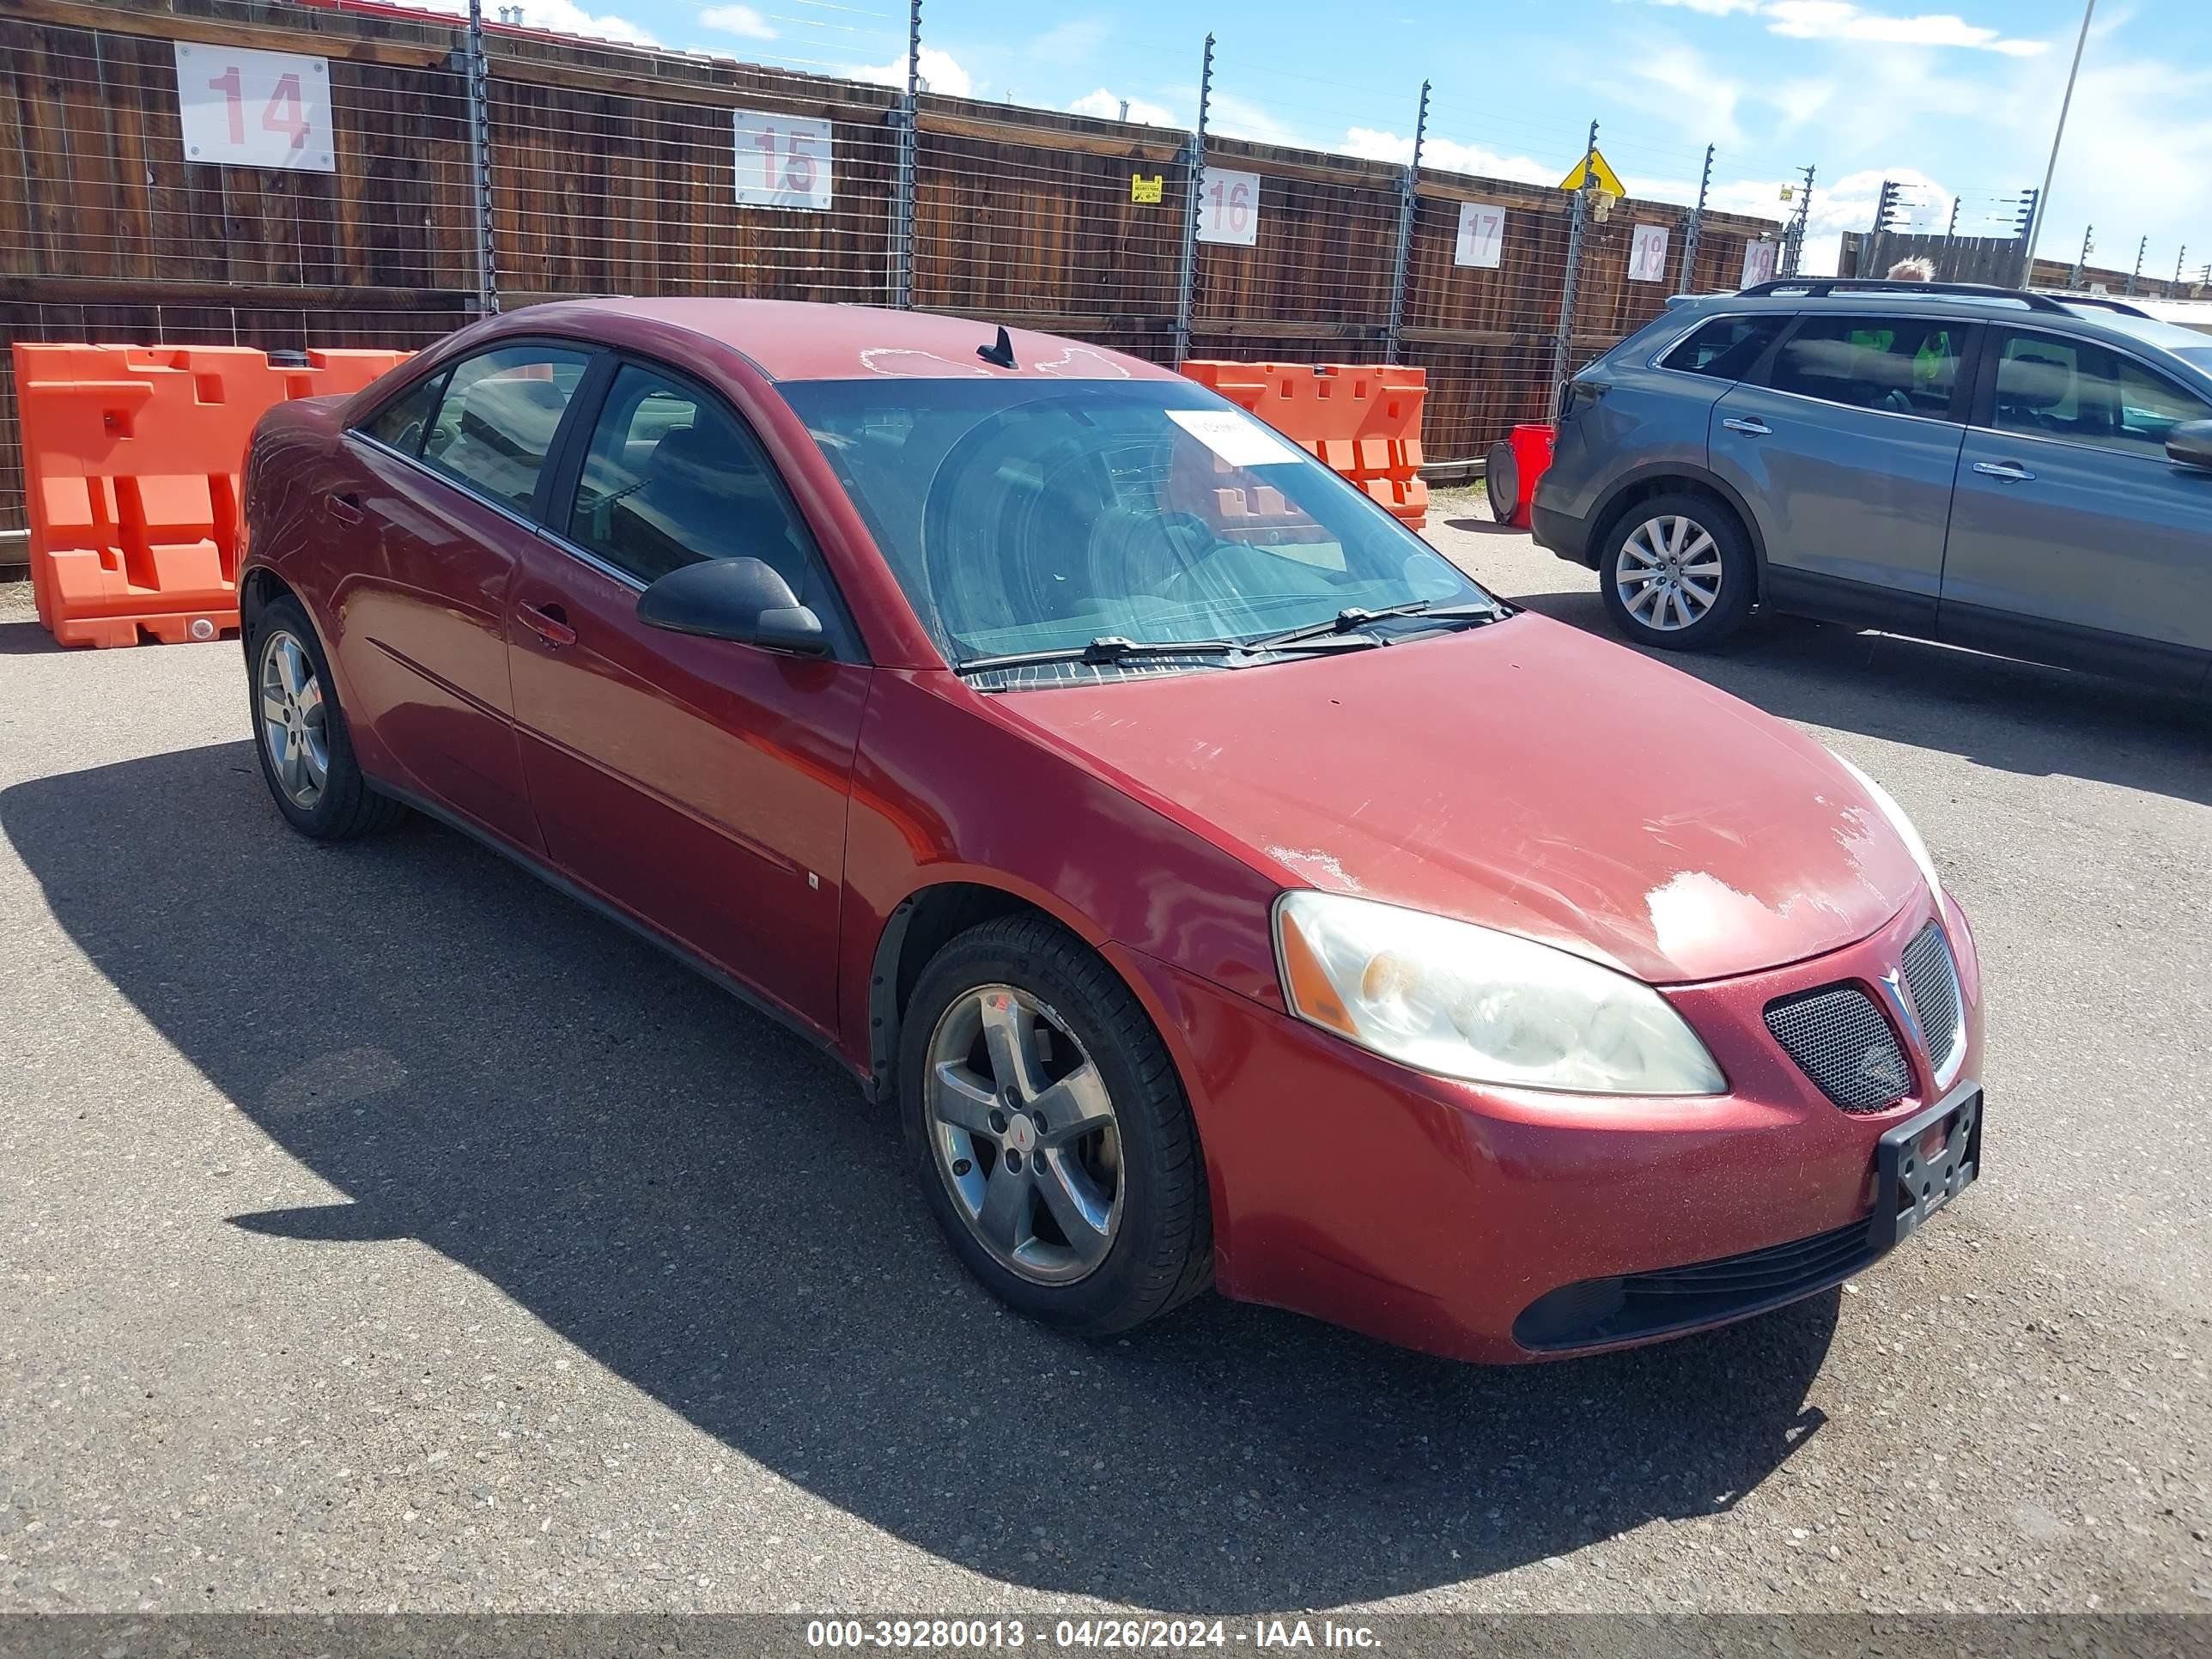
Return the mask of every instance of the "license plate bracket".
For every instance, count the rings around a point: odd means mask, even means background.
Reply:
[[[1887,1250],[1903,1242],[1978,1176],[1984,1095],[1979,1085],[1966,1082],[1931,1105],[1882,1134],[1876,1157],[1876,1200],[1870,1224],[1870,1243],[1876,1250]],[[1941,1147],[1931,1154],[1921,1146],[1931,1129],[1942,1129]]]

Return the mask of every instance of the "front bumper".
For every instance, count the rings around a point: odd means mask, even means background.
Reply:
[[[1296,1310],[1407,1346],[1474,1361],[1512,1362],[1627,1345],[1742,1317],[1831,1285],[1878,1256],[1870,1231],[1882,1137],[1947,1097],[1916,1053],[1913,1091],[1889,1111],[1854,1116],[1832,1105],[1776,1044],[1762,1022],[1764,1006],[1778,995],[1841,981],[1877,984],[1932,913],[1923,897],[1870,939],[1817,959],[1714,984],[1668,988],[1666,994],[1705,1040],[1729,1079],[1729,1094],[1692,1099],[1599,1098],[1480,1087],[1418,1074],[1205,980],[1150,958],[1116,953],[1145,990],[1180,1065],[1196,1114],[1213,1201],[1217,1282],[1227,1295]],[[1524,1312],[1568,1286],[1679,1273],[1767,1253],[1804,1251],[1850,1230],[1864,1246],[1783,1265],[1780,1296],[1707,1303],[1688,1321],[1520,1326]],[[1981,1032],[1978,963],[1966,920],[1948,902],[1942,911],[1960,973],[1967,1040],[1958,1077],[1979,1076]]]

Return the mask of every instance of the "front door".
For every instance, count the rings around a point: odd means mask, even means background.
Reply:
[[[1801,318],[1760,376],[1733,387],[1710,411],[1711,467],[1750,505],[1766,551],[1763,597],[1773,605],[1906,631],[1932,632],[1940,589],[1950,499],[1964,428],[1960,368],[1971,326],[1940,318],[1816,312]]]
[[[359,486],[334,492],[325,510],[358,550],[352,574],[333,599],[343,623],[337,637],[349,694],[392,763],[422,794],[528,851],[540,848],[514,735],[505,629],[508,589],[520,558],[539,545],[528,521],[538,483],[568,401],[580,384],[589,356],[580,349],[531,342],[499,347],[462,360],[387,404],[345,441]]]
[[[512,589],[512,678],[524,769],[550,855],[571,878],[820,1029],[835,1027],[835,968],[849,774],[870,679],[811,537],[755,438],[722,400],[684,378],[636,362],[613,374],[574,475],[547,519],[554,531],[526,556]],[[738,643],[669,634],[637,620],[637,595],[657,577],[700,559],[744,556],[765,559],[820,615],[838,647],[830,658],[802,658]]]
[[[1942,587],[1941,636],[1964,645],[2191,687],[2204,683],[2212,658],[2212,473],[2168,459],[2165,436],[2179,422],[2212,419],[2212,404],[2135,356],[2097,342],[2022,326],[1997,331],[1962,456]]]

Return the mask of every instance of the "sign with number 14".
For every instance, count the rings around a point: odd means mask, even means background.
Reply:
[[[829,211],[833,205],[832,125],[829,120],[793,117],[777,113],[734,110],[736,198],[740,204],[813,211]]]
[[[326,58],[236,47],[176,43],[174,53],[185,160],[198,163],[327,172],[335,172]]]

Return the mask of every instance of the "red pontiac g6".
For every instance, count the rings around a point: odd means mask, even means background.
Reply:
[[[1832,1286],[1893,1247],[1978,1173],[1980,1000],[1973,939],[1906,817],[1873,781],[1786,725],[1638,654],[1496,600],[1328,470],[1206,389],[1109,350],[955,319],[789,303],[698,300],[549,304],[465,329],[353,398],[284,404],[261,423],[249,461],[241,598],[252,725],[276,807],[309,836],[356,836],[414,807],[485,840],[822,1044],[902,1116],[917,1181],[968,1269],[1018,1310],[1086,1333],[1127,1329],[1214,1285],[1448,1356],[1513,1361],[1634,1343],[1735,1319]]]

